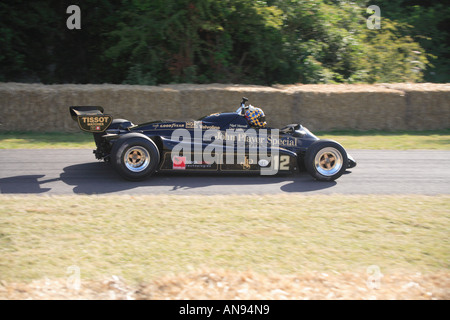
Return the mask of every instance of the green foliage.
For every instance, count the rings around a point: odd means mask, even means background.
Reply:
[[[366,61],[370,63],[370,71],[365,79],[369,82],[397,82],[418,81],[422,80],[423,72],[428,61],[426,56],[420,46],[416,43],[408,36],[397,37],[392,41],[395,34],[400,28],[397,23],[384,19],[383,22],[383,28],[375,32],[366,32],[364,36],[365,43],[370,44],[370,50],[366,50]]]
[[[443,79],[441,75],[432,76],[433,66],[448,66],[448,33],[440,27],[449,10],[438,4],[426,7],[420,5],[403,7],[403,1],[380,1],[382,20],[381,29],[369,30],[366,25],[368,3],[364,0],[354,2],[325,0],[312,1],[300,0],[150,0],[125,0],[121,1],[87,0],[79,3],[82,19],[82,30],[68,30],[65,25],[67,17],[66,8],[77,1],[36,0],[32,1],[7,0],[0,2],[0,81],[17,81],[53,83],[118,83],[152,85],[163,83],[206,83],[217,82],[262,84],[285,83],[357,83],[422,81],[425,73],[427,81]],[[407,18],[403,17],[404,12],[410,13]]]
[[[397,0],[380,0],[376,2],[382,10],[381,15],[398,22],[407,24],[412,27],[408,30],[408,34],[423,48],[422,55],[427,51],[430,63],[424,73],[424,80],[432,82],[450,82],[450,6],[441,1]]]

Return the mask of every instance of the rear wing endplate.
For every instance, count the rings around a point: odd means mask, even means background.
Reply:
[[[97,106],[71,106],[69,108],[72,119],[77,122],[81,130],[93,133],[103,132],[109,127],[112,122],[113,118],[112,116],[104,114],[104,108]]]

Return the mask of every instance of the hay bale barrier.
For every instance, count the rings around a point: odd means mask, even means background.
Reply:
[[[294,103],[292,116],[302,120],[302,124],[314,131],[339,130],[349,129],[356,130],[402,130],[407,129],[404,120],[405,109],[406,105],[403,92],[398,90],[369,85],[306,85],[302,86],[287,86],[284,89],[294,95]]]
[[[450,127],[450,84],[388,84],[384,87],[404,92],[406,105],[405,122],[406,127],[415,130],[442,129],[446,129]]]
[[[197,85],[187,84],[152,86],[124,85],[73,85],[53,85],[10,83],[0,83],[0,131],[77,132],[79,129],[69,116],[68,107],[74,105],[88,105],[105,107],[105,112],[117,118],[125,118],[137,124],[148,121],[163,119],[196,119],[211,113],[236,110],[242,97],[246,96],[250,99],[250,103],[263,109],[271,127],[281,127],[290,123],[300,123],[314,131],[337,130],[436,130],[449,128],[450,110],[450,84],[387,84],[365,85],[361,84],[349,85],[278,85],[271,87],[250,85],[220,84]]]

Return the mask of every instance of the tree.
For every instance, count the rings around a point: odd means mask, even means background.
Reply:
[[[69,30],[66,26],[67,6],[78,3],[71,0],[37,0],[33,1],[5,0],[0,3],[0,81],[15,81],[57,83],[104,83],[153,84],[186,82],[195,83],[226,82],[231,83],[248,83],[269,85],[276,83],[334,83],[422,81],[425,73],[426,79],[436,81],[444,77],[436,69],[448,67],[448,32],[441,29],[449,10],[437,4],[431,6],[417,5],[404,7],[402,0],[380,1],[382,10],[382,28],[370,31],[366,25],[368,0],[358,0],[354,2],[336,0],[151,0],[86,0],[78,4],[81,9],[81,30]],[[429,62],[430,58],[437,67],[433,69]],[[402,15],[406,12],[410,14],[407,19]],[[426,23],[432,25],[427,31]]]
[[[431,63],[427,65],[427,69],[424,72],[424,80],[432,82],[450,82],[450,76],[450,6],[443,1],[395,0],[380,0],[376,2],[381,7],[383,16],[400,23],[406,24],[410,26],[407,30],[403,29],[403,34],[409,36],[423,48],[420,52],[421,56],[425,56],[429,59]]]

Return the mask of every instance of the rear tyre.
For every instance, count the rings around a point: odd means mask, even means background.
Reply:
[[[333,181],[340,177],[343,174],[347,167],[348,159],[346,151],[341,145],[334,141],[330,140],[318,140],[311,145],[307,150],[305,156],[305,166],[308,173],[316,179],[322,181]]]
[[[113,166],[119,174],[127,180],[136,181],[142,180],[153,174],[156,170],[160,160],[160,154],[158,149],[154,142],[145,136],[140,134],[129,133],[123,136],[117,141],[115,143],[111,152]]]

